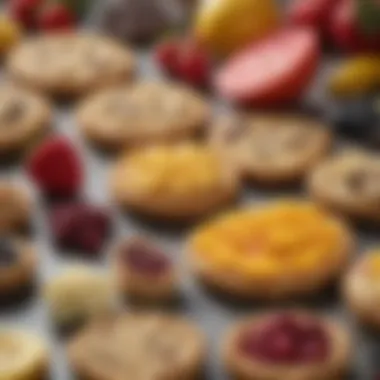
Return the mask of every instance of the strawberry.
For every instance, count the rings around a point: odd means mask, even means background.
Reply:
[[[356,8],[354,0],[340,0],[333,9],[330,22],[330,31],[332,40],[334,41],[337,47],[343,50],[352,52],[365,51],[380,51],[380,31],[376,32],[370,32],[365,30],[364,25],[359,22],[360,18]]]
[[[50,31],[65,30],[70,29],[74,26],[76,22],[76,18],[73,12],[64,5],[59,3],[53,3],[49,4],[42,8],[38,15],[37,21],[37,25],[40,30],[46,31]]]
[[[77,153],[70,141],[62,137],[53,137],[41,144],[32,154],[27,163],[27,171],[30,177],[45,195],[56,197],[69,197],[74,196],[79,192],[83,177],[82,165]]]
[[[207,84],[209,77],[211,67],[209,57],[201,47],[191,39],[173,39],[162,43],[157,46],[155,56],[159,65],[163,70],[176,78],[194,86],[202,87]]]
[[[35,21],[37,12],[44,0],[9,0],[9,11],[12,17],[17,21],[23,26],[29,29],[35,27]]]
[[[294,0],[290,3],[290,7],[288,11],[288,17],[291,24],[296,25],[315,27],[318,31],[324,32],[325,31],[328,18],[331,7],[336,3],[336,0]]]

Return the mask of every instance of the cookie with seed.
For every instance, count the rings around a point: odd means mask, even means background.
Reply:
[[[194,136],[205,126],[209,116],[209,108],[204,99],[196,92],[179,84],[156,82],[142,82],[133,85],[110,89],[97,94],[85,100],[78,109],[77,116],[79,127],[88,140],[103,148],[114,149],[143,144],[163,142],[174,142]]]
[[[369,221],[380,222],[380,155],[359,151],[345,151],[319,164],[310,174],[308,180],[308,190],[312,197],[323,205],[345,215],[361,221]]]
[[[47,100],[35,93],[19,87],[11,85],[4,85],[0,87],[0,156],[6,156],[10,154],[19,152],[30,145],[40,136],[46,132],[50,124],[52,118],[52,114],[50,106]]]
[[[240,188],[240,181],[234,166],[220,153],[206,145],[186,142],[176,145],[155,145],[131,152],[120,158],[113,166],[110,179],[112,196],[115,202],[122,207],[143,215],[152,217],[156,219],[187,221],[202,217],[229,205],[236,197]]]
[[[107,86],[113,85],[131,79],[134,68],[134,59],[130,50],[110,39],[93,34],[79,33],[61,33],[55,34],[42,35],[27,40],[16,47],[9,57],[7,64],[8,71],[12,78],[22,84],[55,96],[74,96],[83,95]]]
[[[212,144],[229,153],[232,159],[237,162],[245,177],[260,184],[273,185],[288,183],[301,180],[308,171],[312,167],[325,155],[331,145],[331,134],[322,122],[312,118],[294,115],[248,114],[228,117],[217,122],[212,130],[210,138]]]
[[[121,379],[125,378],[151,380],[192,380],[197,378],[204,362],[205,356],[205,340],[203,334],[191,322],[174,315],[142,313],[131,313],[91,324],[71,341],[68,348],[70,365],[79,377],[96,380]]]
[[[3,180],[0,183],[0,233],[13,232],[23,229],[29,226],[31,217],[32,207],[31,199],[26,190],[16,183]]]
[[[33,247],[29,242],[19,239],[7,237],[0,237],[0,295],[5,296],[12,294],[24,289],[33,282],[35,276],[37,261],[36,253]]]
[[[0,350],[1,378],[8,380],[42,380],[47,378],[48,374],[48,367],[49,355],[48,350],[44,342],[37,336],[28,332],[12,330],[3,328],[0,331]]]
[[[116,250],[114,260],[114,271],[116,275],[118,286],[123,294],[135,301],[159,303],[172,301],[178,293],[177,277],[174,270],[173,265],[166,254],[152,242],[147,239],[137,236],[121,243]]]

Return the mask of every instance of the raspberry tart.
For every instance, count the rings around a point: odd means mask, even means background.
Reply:
[[[349,367],[351,359],[351,344],[349,336],[346,330],[334,320],[300,311],[288,311],[250,317],[234,326],[225,339],[223,350],[224,361],[228,371],[235,378],[241,380],[307,380],[344,379]]]

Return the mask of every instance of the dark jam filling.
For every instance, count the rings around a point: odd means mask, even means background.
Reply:
[[[328,335],[322,325],[316,321],[296,318],[291,316],[284,315],[275,318],[259,329],[246,330],[242,336],[239,345],[240,352],[246,356],[255,359],[270,363],[279,364],[301,364],[318,363],[322,362],[328,357],[330,347]]]
[[[126,245],[123,249],[122,254],[122,259],[130,268],[132,270],[140,274],[150,276],[157,276],[165,274],[170,268],[171,264],[165,254],[155,247],[148,243],[140,240],[135,240]]]
[[[8,267],[12,266],[17,263],[18,259],[18,255],[16,249],[14,245],[10,240],[4,238],[0,238],[0,267]]]

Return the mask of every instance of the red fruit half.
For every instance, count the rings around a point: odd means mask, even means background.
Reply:
[[[27,171],[29,175],[43,193],[50,196],[63,197],[69,197],[77,195],[81,185],[83,175],[81,162],[75,149],[70,141],[62,137],[53,137],[45,142],[37,148],[31,156],[27,164]]]
[[[225,64],[216,75],[215,86],[220,95],[234,102],[247,103],[256,106],[276,105],[294,100],[304,92],[313,78],[319,63],[320,53],[318,37],[312,29],[306,28],[293,28],[288,30],[282,31],[258,44],[254,44],[236,55]]]
[[[355,2],[352,0],[340,0],[332,10],[330,22],[330,32],[332,40],[334,41],[337,47],[343,50],[354,52],[365,51],[380,51],[380,33],[370,35],[361,30],[356,16],[355,7]]]

